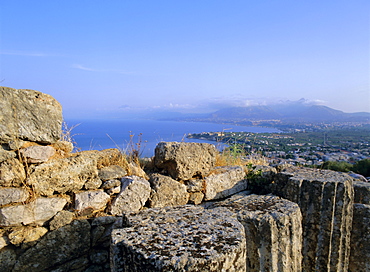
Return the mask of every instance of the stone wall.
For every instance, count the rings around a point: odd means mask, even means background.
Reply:
[[[368,271],[370,255],[368,226],[369,214],[369,187],[367,183],[355,182],[346,174],[301,168],[255,167],[256,175],[243,166],[224,166],[218,168],[215,164],[217,151],[213,145],[196,143],[160,143],[155,150],[155,157],[147,165],[146,172],[133,162],[129,162],[117,149],[72,153],[73,144],[60,140],[62,119],[60,104],[50,96],[31,90],[18,90],[0,87],[0,107],[4,113],[0,121],[0,271],[222,271]],[[247,189],[260,190],[271,195],[251,194]]]

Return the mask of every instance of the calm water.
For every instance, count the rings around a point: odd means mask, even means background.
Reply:
[[[206,141],[186,138],[187,133],[216,132],[224,131],[231,132],[233,131],[262,133],[265,132],[280,132],[276,129],[260,127],[254,127],[238,126],[198,122],[185,122],[165,121],[143,120],[127,120],[115,119],[113,120],[65,120],[69,127],[77,125],[72,131],[73,138],[77,145],[81,150],[100,150],[110,148],[118,148],[126,150],[130,144],[130,135],[133,140],[131,142],[135,145],[141,141],[141,155],[147,157],[153,156],[155,147],[160,141],[173,141],[196,142],[208,142]],[[214,142],[207,143],[218,144]]]

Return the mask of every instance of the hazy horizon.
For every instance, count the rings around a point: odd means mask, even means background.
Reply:
[[[319,104],[346,112],[370,112],[370,2],[365,0],[345,1],[242,1],[170,1],[166,0],[152,1],[41,1],[15,1],[3,1],[0,6],[0,85],[20,89],[32,89],[50,94],[62,104],[64,115],[69,118],[83,116],[101,116],[123,112],[157,111],[182,112],[207,112],[229,106],[263,105],[305,99],[306,103]]]

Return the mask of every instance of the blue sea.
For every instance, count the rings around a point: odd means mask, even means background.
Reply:
[[[187,139],[186,135],[190,133],[213,132],[248,132],[261,133],[266,132],[270,133],[275,132],[279,132],[279,130],[272,128],[229,125],[212,123],[196,122],[157,121],[153,120],[132,120],[111,119],[107,120],[65,120],[69,128],[73,127],[71,134],[77,148],[84,151],[89,150],[99,150],[111,148],[118,148],[124,150],[128,150],[132,144],[136,149],[140,143],[140,152],[142,157],[150,157],[154,155],[154,150],[157,144],[162,141],[207,142],[217,145],[217,143],[202,140],[192,139]]]

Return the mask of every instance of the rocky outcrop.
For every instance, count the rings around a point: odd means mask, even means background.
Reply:
[[[155,154],[154,163],[157,168],[162,170],[173,178],[173,179],[188,180],[195,176],[202,177],[206,176],[215,165],[216,155],[217,151],[214,145],[203,143],[194,143],[160,142],[155,149]]]
[[[225,209],[204,210],[200,207],[190,206],[159,209],[150,209],[129,217],[130,227],[117,229],[112,232],[111,257],[112,255],[111,271],[211,271],[246,271],[245,264],[245,248],[246,244],[243,227],[231,212]]]
[[[271,187],[273,193],[298,204],[301,210],[303,218],[303,265],[302,269],[305,271],[348,271],[349,258],[350,252],[350,238],[352,226],[353,208],[353,187],[352,180],[347,174],[326,170],[319,170],[304,168],[292,167],[288,167],[276,175],[274,182]]]
[[[248,195],[239,194],[226,200],[213,203],[207,208],[221,207],[225,207],[237,215],[237,218],[244,228],[246,239],[246,271],[301,271],[302,253],[302,216],[298,205],[287,200],[274,196]]]
[[[4,87],[0,87],[0,106],[1,110],[0,125],[0,143],[18,142],[18,140],[22,140],[48,144],[55,142],[60,139],[62,122],[62,106],[51,96],[37,91],[29,90],[15,89]]]

